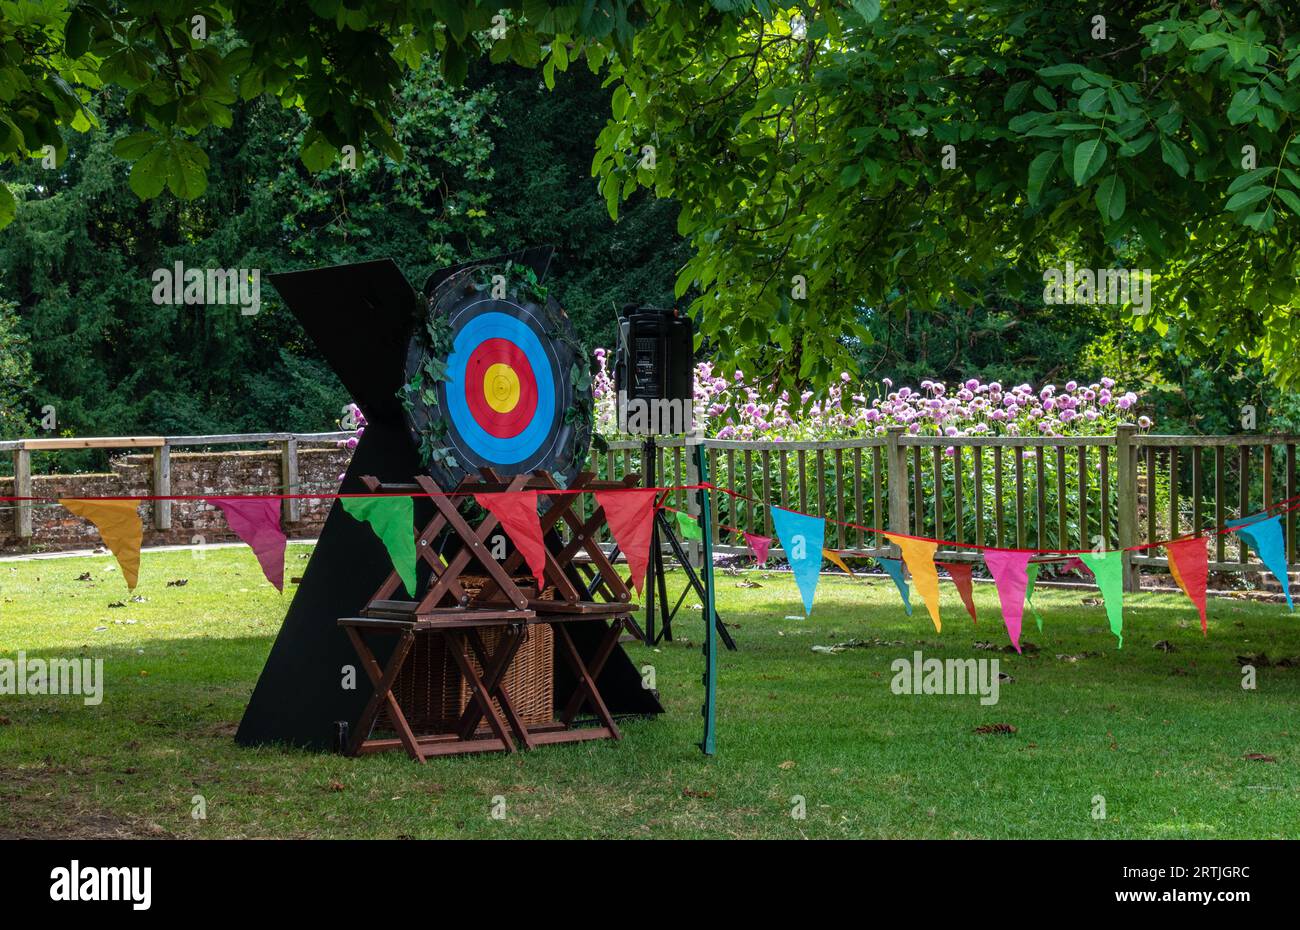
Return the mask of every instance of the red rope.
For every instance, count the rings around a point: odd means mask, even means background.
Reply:
[[[413,491],[393,494],[368,493],[264,494],[142,495],[67,497],[67,499],[94,501],[174,501],[222,499],[317,500],[396,497],[429,498],[434,496],[463,497],[479,494],[513,493],[506,491],[457,491],[435,494]],[[1092,549],[1007,548],[901,533],[828,517],[820,517],[826,522],[875,534],[931,542],[951,548],[1024,552],[1035,554],[1071,556],[1089,553]],[[619,493],[650,490],[658,491],[657,507],[674,512],[682,512],[663,503],[671,493],[700,490],[716,491],[740,500],[771,507],[757,498],[707,482],[698,484],[649,488],[625,487],[599,489],[601,493]],[[1274,516],[1300,510],[1300,495],[1272,504],[1259,513],[1259,519],[1242,526],[1248,526]],[[1107,551],[1143,551],[1164,546],[1172,542],[1204,536],[1205,532],[1189,534],[1172,539],[1138,544]],[[60,498],[40,496],[3,496],[0,502],[13,503],[58,503]],[[535,489],[537,493],[547,495],[571,495],[595,492],[593,488],[558,489]],[[1218,526],[1207,531],[1210,536],[1225,535],[1243,527]],[[720,523],[718,528],[737,533],[746,533],[742,529]],[[781,508],[802,516],[819,518],[812,514]]]

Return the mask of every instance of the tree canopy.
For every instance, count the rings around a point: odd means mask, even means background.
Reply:
[[[1132,327],[1155,332],[1203,358],[1240,352],[1257,359],[1284,385],[1299,380],[1295,241],[1300,200],[1300,146],[1293,146],[1300,95],[1300,10],[1282,1],[1199,3],[1135,0],[1105,9],[1076,0],[957,2],[946,0],[867,0],[779,5],[765,2],[418,3],[389,0],[312,0],[304,4],[250,0],[195,6],[172,0],[84,0],[78,3],[5,2],[0,27],[0,154],[39,157],[47,144],[62,159],[61,125],[88,131],[98,122],[94,102],[110,85],[125,90],[122,106],[134,129],[114,143],[137,196],[199,197],[208,184],[207,130],[232,126],[237,101],[267,97],[306,115],[297,150],[308,169],[328,172],[351,147],[357,159],[402,159],[396,124],[402,75],[432,55],[451,82],[464,80],[474,59],[539,68],[545,84],[581,59],[611,86],[610,115],[591,164],[611,215],[641,187],[681,204],[678,226],[693,248],[678,277],[714,353],[783,384],[825,382],[871,337],[865,316],[977,302],[984,278],[998,273],[1011,296],[1042,294],[1044,270],[1065,266],[1152,270],[1151,312],[1129,314]],[[14,203],[0,185],[0,224],[13,217]]]

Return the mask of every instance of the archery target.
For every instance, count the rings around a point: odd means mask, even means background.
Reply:
[[[436,383],[436,404],[419,404],[412,417],[414,433],[436,420],[445,425],[441,441],[456,463],[426,462],[431,475],[441,483],[451,483],[486,466],[504,476],[547,470],[566,482],[577,473],[589,437],[589,424],[566,423],[566,413],[574,406],[575,392],[570,373],[575,363],[588,364],[575,353],[570,320],[552,299],[544,307],[517,295],[495,298],[463,275],[441,286],[431,302],[429,313],[445,314],[451,331],[451,348],[446,358],[445,378]],[[408,352],[408,375],[422,362],[419,353]]]

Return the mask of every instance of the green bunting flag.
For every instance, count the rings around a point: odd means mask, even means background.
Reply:
[[[1041,633],[1043,628],[1043,624],[1041,616],[1036,609],[1032,602],[1032,598],[1036,581],[1040,567],[1038,563],[1030,562],[1027,567],[1026,573],[1027,577],[1027,581],[1025,597],[1025,602],[1036,622],[1038,631]]]
[[[357,520],[368,523],[372,530],[385,546],[394,567],[403,581],[408,595],[415,598],[417,579],[417,555],[415,545],[414,515],[413,498],[406,496],[386,496],[370,498],[339,498],[344,510]]]
[[[684,539],[700,540],[703,538],[701,528],[697,518],[689,513],[682,511],[676,511],[675,516],[680,536]]]
[[[1122,648],[1123,639],[1122,632],[1123,561],[1119,552],[1081,553],[1080,558],[1092,572],[1103,599],[1111,630],[1120,642],[1117,648]]]

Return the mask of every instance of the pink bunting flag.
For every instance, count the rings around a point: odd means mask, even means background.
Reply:
[[[747,532],[742,531],[748,546],[753,553],[759,567],[765,566],[770,546],[772,539],[769,537],[751,534]]]
[[[1027,568],[1033,553],[1025,551],[985,549],[984,559],[995,582],[1006,627],[1012,644],[1017,651],[1021,652],[1020,639],[1025,595],[1028,581]]]
[[[524,558],[537,581],[539,592],[545,589],[546,550],[538,514],[538,495],[536,491],[515,491],[492,494],[475,494],[476,501],[496,517],[505,532]]]
[[[604,510],[605,517],[615,541],[627,561],[633,585],[637,592],[641,593],[650,553],[650,548],[658,491],[654,489],[640,489],[628,491],[608,492],[597,491],[593,492],[598,505]]]
[[[1075,571],[1084,574],[1091,574],[1091,571],[1082,560],[1075,556],[1067,559],[1061,564],[1061,571]]]
[[[231,530],[244,542],[251,547],[266,577],[278,590],[283,591],[284,559],[287,539],[280,526],[281,502],[277,499],[247,498],[207,498],[209,503],[221,509]]]

